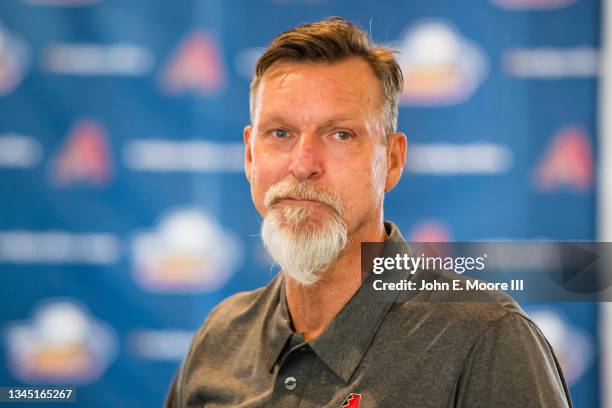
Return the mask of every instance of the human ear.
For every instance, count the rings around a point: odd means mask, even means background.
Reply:
[[[251,183],[252,156],[250,139],[251,135],[252,129],[251,125],[246,125],[243,132],[243,137],[245,149],[245,154],[244,167],[245,173],[247,180]]]
[[[400,180],[404,166],[406,161],[407,141],[406,135],[402,132],[396,132],[388,135],[387,146],[387,174],[385,188],[385,192],[392,190]]]

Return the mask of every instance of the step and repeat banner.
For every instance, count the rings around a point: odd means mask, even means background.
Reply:
[[[248,122],[248,86],[255,60],[275,35],[298,24],[337,14],[359,24],[376,40],[396,47],[406,82],[401,101],[399,124],[410,140],[405,178],[386,198],[386,218],[395,221],[406,236],[413,241],[535,240],[588,241],[596,238],[595,204],[600,16],[599,0],[508,0],[364,1],[298,0],[235,1],[3,0],[0,4],[0,386],[60,384],[76,387],[77,407],[160,406],[169,383],[195,332],[214,305],[233,293],[265,285],[276,271],[258,239],[260,220],[251,203],[249,187],[243,173],[242,129]],[[522,303],[547,336],[560,357],[576,407],[600,407],[598,304],[532,302]]]

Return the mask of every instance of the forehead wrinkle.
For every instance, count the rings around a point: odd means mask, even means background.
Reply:
[[[276,126],[280,125],[290,127],[300,127],[313,129],[318,132],[336,126],[356,127],[366,129],[370,129],[370,124],[371,116],[366,114],[357,115],[350,112],[334,113],[327,113],[327,110],[320,110],[322,115],[310,112],[307,109],[302,112],[303,114],[297,117],[294,115],[287,115],[280,112],[271,112],[263,111],[259,121],[262,128],[270,126]]]
[[[363,98],[359,98],[354,92],[347,98],[347,94],[339,95],[330,95],[324,91],[316,92],[308,92],[312,95],[306,98],[304,94],[288,89],[287,92],[283,91],[279,92],[264,92],[260,101],[260,117],[278,117],[283,118],[292,114],[308,114],[308,116],[320,117],[327,121],[334,120],[338,121],[343,120],[353,120],[357,118],[362,118],[371,115],[370,109],[371,105],[369,97]]]
[[[381,110],[384,105],[384,100],[378,78],[370,71],[371,77],[376,84],[375,88],[364,86],[362,81],[352,81],[342,76],[342,72],[330,70],[329,75],[325,75],[325,70],[333,69],[336,65],[313,64],[285,61],[273,65],[262,77],[257,93],[259,117],[267,116],[270,110],[275,111],[278,104],[281,112],[289,107],[302,116],[301,121],[313,121],[315,116],[326,117],[319,112],[337,112],[337,107],[347,107],[352,118],[359,117],[360,121],[367,122],[368,129],[372,128],[372,122],[378,115],[383,123]],[[376,89],[376,97],[372,96],[372,89]],[[370,67],[365,63],[364,68],[371,71]],[[352,76],[360,76],[358,71]],[[347,111],[343,110],[342,115],[346,115]]]

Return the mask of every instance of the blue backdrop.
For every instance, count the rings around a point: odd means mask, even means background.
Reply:
[[[363,26],[375,40],[395,46],[406,80],[398,124],[410,139],[407,170],[399,186],[386,198],[386,218],[395,221],[407,237],[414,240],[594,240],[596,224],[594,197],[600,3],[596,0],[330,1],[321,0],[233,1],[3,0],[0,9],[0,385],[75,384],[79,407],[159,406],[192,335],[214,305],[232,293],[267,284],[274,270],[257,237],[260,225],[242,169],[242,129],[248,122],[248,84],[256,57],[275,35],[300,23],[338,14]],[[597,305],[586,303],[548,303],[525,305],[550,340],[561,358],[576,407],[599,407]]]

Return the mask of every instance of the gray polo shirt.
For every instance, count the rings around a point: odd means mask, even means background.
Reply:
[[[266,287],[229,297],[214,309],[194,337],[190,349],[173,380],[164,407],[298,407],[302,408],[439,407],[571,407],[569,393],[558,362],[551,347],[539,329],[510,297],[500,292],[487,292],[487,301],[469,301],[436,299],[436,294],[422,292],[407,300],[381,301],[371,289],[372,274],[342,309],[319,337],[305,342],[303,335],[293,331],[286,301],[284,273],[278,273]],[[396,226],[385,222],[392,244],[405,242]],[[415,277],[432,271],[419,271]]]

